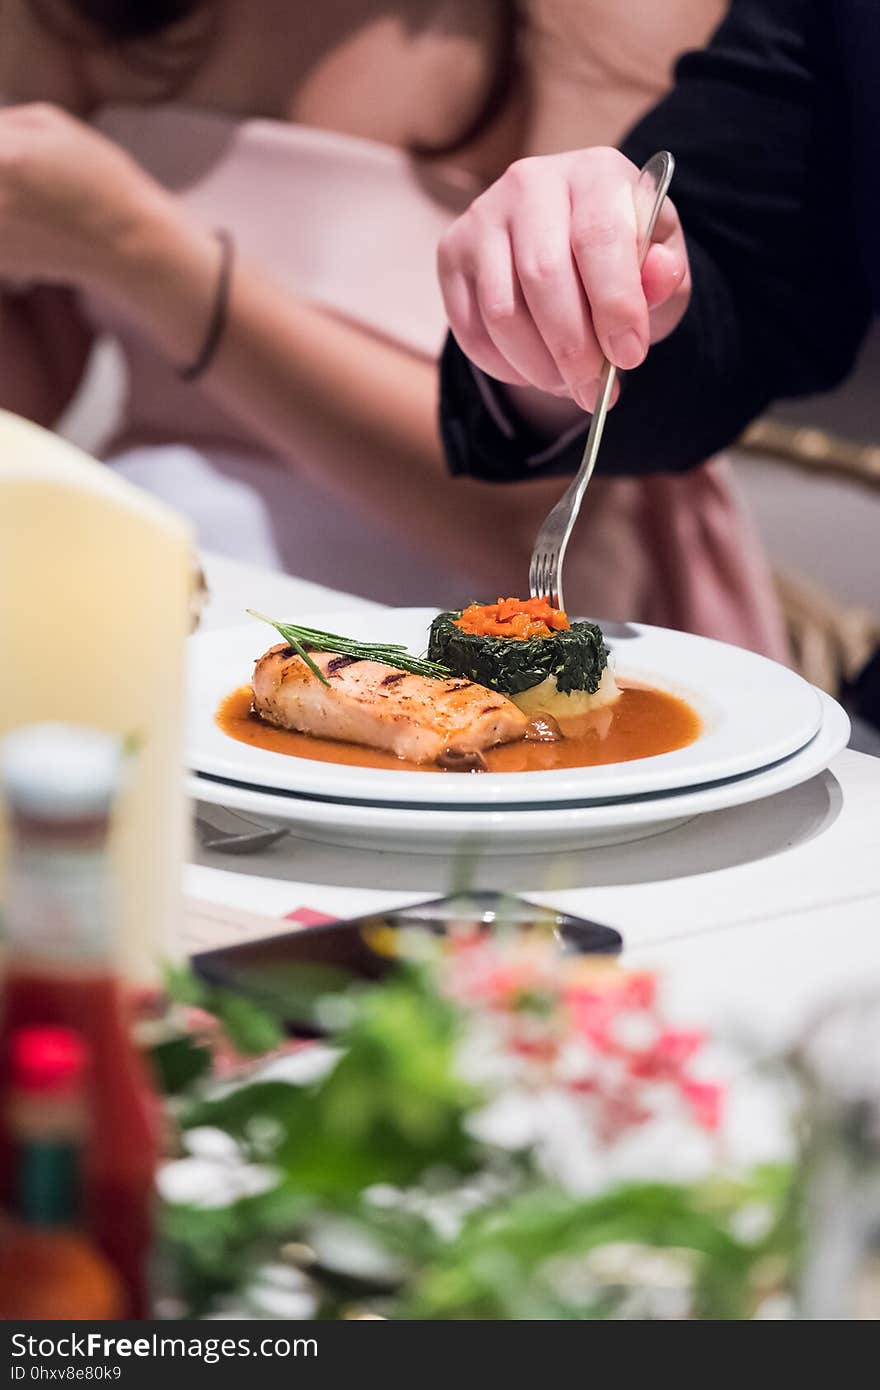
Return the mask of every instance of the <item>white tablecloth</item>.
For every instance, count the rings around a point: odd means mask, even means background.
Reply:
[[[848,990],[880,988],[880,760],[847,751],[821,776],[799,788],[751,806],[705,816],[679,829],[635,844],[571,854],[486,858],[477,869],[478,886],[506,888],[617,927],[624,937],[626,962],[662,969],[668,1000],[677,1012],[746,1030],[760,1042],[773,1045],[789,1040],[812,1010]],[[340,917],[449,892],[451,865],[438,857],[335,850],[290,838],[263,854],[240,859],[202,852],[187,871],[186,890],[194,898],[280,916],[302,905]],[[247,606],[287,615],[363,606],[365,601],[208,555],[205,562],[211,598],[203,620],[206,629],[236,624]],[[223,811],[207,807],[208,818],[222,819]]]

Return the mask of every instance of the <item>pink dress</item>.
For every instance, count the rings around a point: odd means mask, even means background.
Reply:
[[[414,477],[405,522],[395,525],[363,504],[370,479],[353,480],[349,494],[323,484],[291,458],[282,462],[197,386],[184,383],[145,337],[91,296],[83,304],[95,327],[116,337],[125,361],[128,381],[122,424],[106,455],[109,464],[190,515],[202,546],[386,602],[446,606],[525,590],[531,545],[539,523],[564,485],[564,479],[498,487],[438,476]],[[95,124],[183,201],[194,220],[230,229],[242,254],[259,262],[287,291],[430,363],[437,358],[446,331],[435,272],[435,247],[440,234],[477,190],[468,182],[429,173],[402,151],[347,135],[262,119],[242,119],[177,106],[104,108]],[[566,563],[566,593],[570,610],[614,619],[648,621],[720,637],[784,659],[786,645],[767,567],[749,519],[733,492],[726,464],[716,461],[685,477],[594,481]]]

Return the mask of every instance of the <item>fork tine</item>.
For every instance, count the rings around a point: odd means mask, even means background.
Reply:
[[[554,552],[548,552],[545,558],[545,569],[543,591],[544,589],[544,595],[550,604],[554,605],[555,576],[556,568],[556,557]]]
[[[532,557],[529,579],[531,597],[540,598],[544,596],[544,582],[545,556],[543,550],[536,550]]]
[[[546,598],[554,607],[558,607],[558,554],[553,550],[542,549],[534,554],[530,570],[530,591],[533,597]]]
[[[543,583],[542,587],[544,596],[549,601],[551,597],[554,566],[554,555],[552,549],[548,549],[544,554],[543,577]]]
[[[545,589],[548,600],[553,607],[558,607],[557,599],[558,577],[559,561],[558,552],[554,551],[547,558],[547,571]]]
[[[530,563],[529,574],[529,583],[530,595],[533,597],[540,597],[540,556],[536,550],[532,555]]]
[[[544,540],[544,531],[539,536],[530,561],[529,578],[530,593],[532,597],[546,599],[556,608],[562,608],[561,563],[564,544],[560,546],[556,540],[550,539]]]

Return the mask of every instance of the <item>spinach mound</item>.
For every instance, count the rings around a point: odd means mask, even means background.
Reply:
[[[584,691],[595,694],[607,663],[609,653],[599,626],[585,621],[573,623],[570,629],[556,632],[549,636],[523,639],[473,635],[455,626],[462,610],[440,613],[432,622],[429,635],[428,658],[449,668],[453,673],[508,695],[515,695],[536,686],[550,676],[556,676],[559,692]]]

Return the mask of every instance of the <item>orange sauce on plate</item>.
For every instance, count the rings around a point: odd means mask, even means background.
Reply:
[[[698,715],[686,702],[672,694],[646,686],[621,684],[621,697],[613,704],[588,716],[584,731],[555,743],[534,743],[521,740],[486,750],[483,755],[491,772],[545,771],[602,765],[638,759],[672,751],[694,742],[702,729]],[[416,764],[384,752],[350,743],[317,738],[311,735],[279,729],[263,721],[252,709],[252,691],[247,685],[230,693],[222,702],[216,717],[219,727],[231,738],[264,750],[317,761],[386,770],[441,772],[435,764]]]

